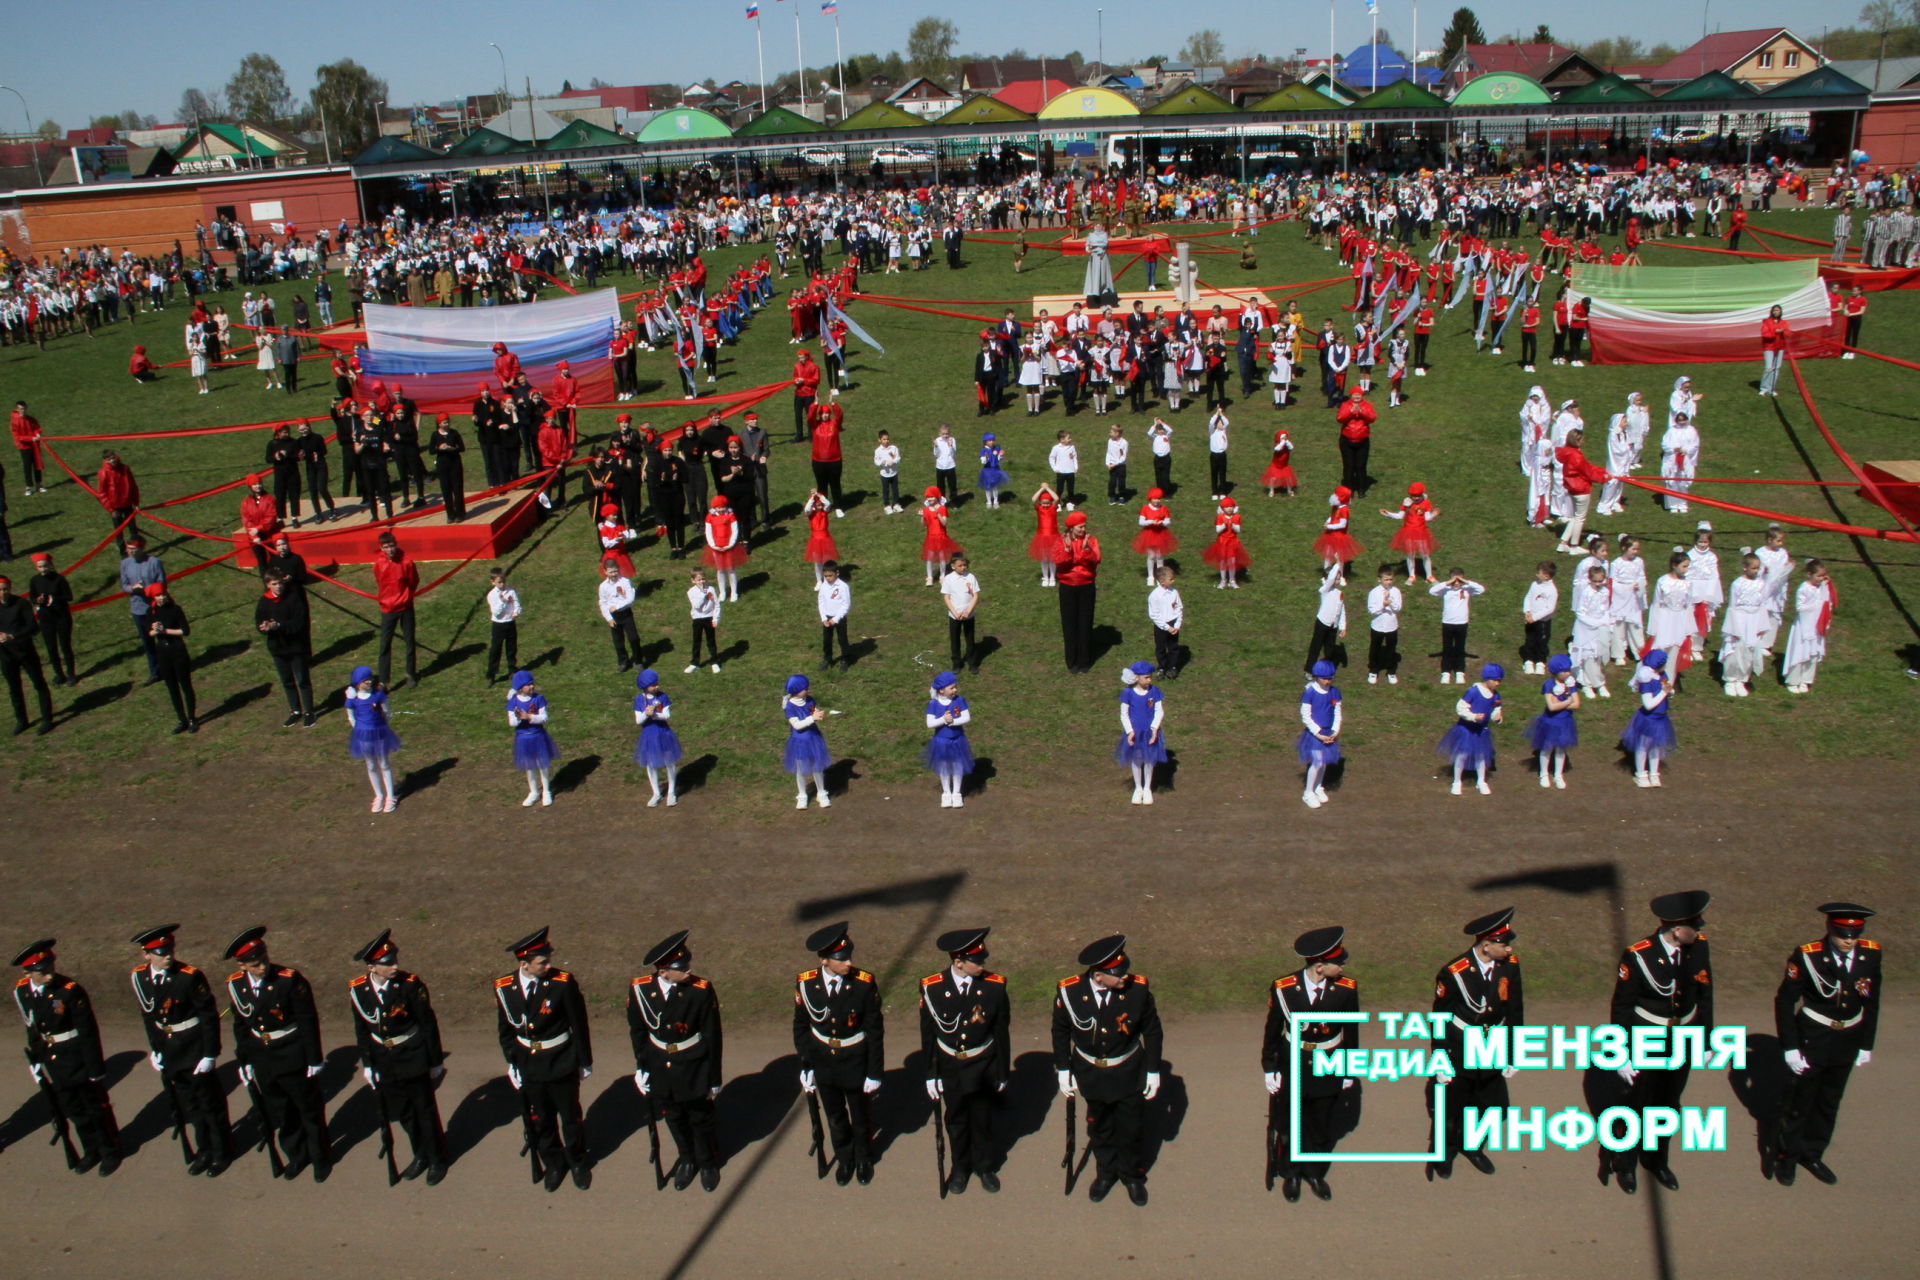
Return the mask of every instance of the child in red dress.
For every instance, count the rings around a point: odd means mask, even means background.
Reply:
[[[1236,500],[1230,496],[1223,496],[1220,501],[1214,524],[1216,537],[1203,552],[1203,561],[1218,571],[1220,576],[1216,589],[1239,588],[1238,573],[1250,563],[1250,557],[1240,537],[1241,515],[1238,511]]]
[[[1154,583],[1157,569],[1177,548],[1177,540],[1171,530],[1171,513],[1164,501],[1164,492],[1158,488],[1151,488],[1146,495],[1147,501],[1140,509],[1138,519],[1141,531],[1134,540],[1133,550],[1145,558],[1146,577],[1149,587]]]
[[[936,586],[938,576],[944,572],[946,564],[953,556],[961,553],[962,549],[947,533],[948,508],[938,486],[929,486],[925,491],[921,513],[924,529],[922,557],[926,570],[925,586]]]
[[[1058,499],[1050,485],[1043,483],[1031,498],[1036,514],[1036,531],[1029,544],[1028,555],[1039,563],[1041,571],[1040,585],[1047,587],[1056,586],[1055,569],[1055,555],[1060,542]]]
[[[1351,489],[1343,485],[1337,487],[1329,498],[1330,513],[1323,525],[1323,531],[1313,544],[1313,550],[1323,559],[1323,572],[1337,564],[1345,567],[1364,554],[1364,547],[1349,534]]]
[[[1272,459],[1261,480],[1269,498],[1274,497],[1277,491],[1284,491],[1287,497],[1294,497],[1298,481],[1291,464],[1291,455],[1294,446],[1286,429],[1282,428],[1275,431],[1272,449]]]
[[[1390,546],[1405,556],[1409,584],[1420,579],[1419,564],[1424,561],[1428,583],[1435,581],[1431,567],[1431,558],[1436,545],[1428,525],[1440,515],[1427,496],[1424,483],[1415,482],[1410,485],[1399,510],[1381,509],[1381,515],[1402,523],[1389,542]]]
[[[817,488],[808,494],[803,510],[808,522],[808,536],[802,558],[812,565],[817,586],[823,581],[822,566],[839,558],[835,542],[830,532],[832,513],[831,503]]]

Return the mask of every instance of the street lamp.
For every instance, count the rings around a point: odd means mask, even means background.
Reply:
[[[10,86],[0,85],[0,90],[12,93],[20,100],[23,110],[36,179],[36,185],[45,186],[42,174],[30,108],[23,94]]]
[[[502,73],[502,111],[506,110],[508,101],[511,97],[504,53],[496,42],[488,42],[490,47],[494,49],[499,56]]]
[[[383,135],[380,109],[387,105],[386,100],[375,100],[370,103],[370,111],[374,128],[373,142],[377,143]]]
[[[1096,8],[1097,26],[1097,52],[1103,77],[1108,71],[1104,59],[1104,8]]]

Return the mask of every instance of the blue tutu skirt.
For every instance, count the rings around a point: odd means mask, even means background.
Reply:
[[[349,749],[352,758],[360,760],[376,759],[393,754],[402,746],[401,739],[388,723],[383,721],[377,724],[357,726],[350,732]]]
[[[675,732],[665,724],[649,723],[643,726],[633,754],[635,763],[644,767],[661,767],[678,764],[682,757],[682,748]]]
[[[1303,729],[1298,739],[1297,752],[1299,761],[1306,765],[1329,765],[1341,761],[1343,757],[1338,741],[1330,744],[1321,742],[1315,735]]]
[[[1569,713],[1555,715],[1548,713],[1540,713],[1530,722],[1526,731],[1527,742],[1537,751],[1559,750],[1570,749],[1577,745],[1578,736],[1575,718]]]
[[[978,476],[978,487],[982,490],[996,490],[1007,486],[1008,476],[1004,470],[998,467],[988,466],[981,469]]]
[[[923,765],[937,775],[957,772],[964,775],[973,769],[974,758],[964,731],[949,735],[937,733],[929,741],[923,751]]]
[[[1439,742],[1437,752],[1443,758],[1469,769],[1484,770],[1493,764],[1495,755],[1494,742],[1490,730],[1483,729],[1477,732],[1463,723],[1457,723]]]
[[[549,733],[544,726],[534,726],[527,729],[517,729],[514,734],[513,755],[515,768],[525,770],[539,769],[551,766],[557,758],[557,749]]]
[[[782,764],[784,772],[790,773],[811,773],[824,772],[831,762],[829,752],[822,733],[815,728],[806,730],[791,730],[784,750]]]
[[[1119,736],[1114,752],[1114,761],[1128,766],[1166,763],[1168,759],[1164,736],[1149,744],[1145,731],[1136,735],[1136,744],[1129,746],[1125,733]]]
[[[1634,754],[1644,745],[1651,759],[1663,759],[1677,750],[1677,737],[1669,717],[1650,715],[1642,710],[1635,713],[1621,736],[1621,745]]]

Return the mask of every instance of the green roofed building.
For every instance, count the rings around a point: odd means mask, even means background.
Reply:
[[[1328,110],[1337,108],[1342,104],[1302,82],[1296,82],[1285,86],[1251,106],[1248,110],[1256,112],[1288,112]]]
[[[483,126],[475,129],[450,147],[448,151],[449,156],[465,158],[496,156],[521,149],[522,144],[512,138]]]
[[[1427,90],[1405,80],[1399,80],[1362,97],[1351,104],[1353,110],[1429,110],[1446,111],[1446,102]]]
[[[934,123],[943,125],[956,124],[1019,123],[1034,121],[1034,116],[986,94],[976,94],[937,119]]]
[[[708,112],[693,107],[675,107],[655,114],[638,132],[637,141],[644,143],[653,143],[701,139],[732,138],[732,132],[724,122]]]
[[[925,127],[928,121],[901,108],[881,100],[874,100],[841,121],[835,128],[842,130],[905,129]]]
[[[1520,73],[1495,71],[1481,75],[1467,82],[1454,96],[1451,104],[1456,108],[1469,107],[1538,105],[1550,103],[1553,99],[1538,82]]]
[[[1232,112],[1238,110],[1230,102],[1208,89],[1197,85],[1188,85],[1167,96],[1141,113],[1148,116],[1175,116]]]
[[[1609,72],[1587,83],[1573,87],[1561,94],[1557,100],[1565,104],[1599,105],[1653,101],[1653,95],[1644,88],[1616,74]]]
[[[577,119],[570,122],[557,133],[542,143],[541,150],[563,150],[626,145],[632,139],[583,119]]]
[[[823,125],[784,107],[776,106],[739,127],[735,132],[735,137],[753,137],[817,132],[823,129]]]
[[[1730,76],[1722,71],[1714,70],[1673,88],[1659,98],[1663,102],[1706,101],[1753,98],[1759,93],[1751,86]]]

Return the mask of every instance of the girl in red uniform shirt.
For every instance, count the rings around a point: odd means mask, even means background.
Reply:
[[[1032,501],[1036,516],[1036,531],[1029,543],[1028,556],[1039,563],[1041,571],[1040,586],[1051,587],[1058,585],[1055,578],[1056,551],[1060,543],[1058,499],[1050,485],[1043,483],[1033,496]]]
[[[1402,524],[1390,540],[1390,546],[1405,556],[1409,584],[1420,580],[1419,565],[1424,562],[1427,582],[1435,581],[1431,568],[1431,557],[1436,546],[1428,524],[1440,514],[1427,496],[1424,483],[1415,482],[1410,485],[1399,510],[1380,509],[1382,515]]]
[[[947,534],[948,507],[937,486],[930,486],[925,491],[921,513],[924,529],[922,556],[926,571],[925,586],[934,587],[949,558],[961,553],[962,548]]]
[[[1330,513],[1323,525],[1323,531],[1313,544],[1314,551],[1323,559],[1323,572],[1337,564],[1344,566],[1359,558],[1365,550],[1348,532],[1350,514],[1348,505],[1352,496],[1351,489],[1343,485],[1336,488],[1329,498]]]
[[[715,571],[715,586],[720,597],[731,602],[738,602],[738,569],[748,559],[748,551],[740,540],[738,519],[724,495],[716,495],[711,499],[709,511],[705,518],[705,534],[706,548],[702,561]]]
[[[1147,583],[1152,586],[1158,568],[1177,548],[1177,541],[1171,529],[1171,513],[1164,501],[1164,492],[1154,487],[1146,495],[1147,500],[1139,510],[1138,519],[1140,530],[1133,543],[1133,551],[1144,556]]]
[[[1220,499],[1214,523],[1216,536],[1202,553],[1202,560],[1220,574],[1216,589],[1239,588],[1238,573],[1250,563],[1250,557],[1240,537],[1241,519],[1236,500],[1229,495]]]
[[[802,558],[813,566],[816,587],[823,581],[822,566],[839,558],[835,542],[830,532],[832,509],[828,499],[816,488],[809,493],[803,508],[808,524],[808,536]]]
[[[1297,478],[1291,464],[1291,455],[1294,446],[1286,429],[1282,428],[1275,431],[1272,449],[1272,460],[1262,476],[1261,483],[1266,489],[1268,498],[1274,497],[1277,491],[1284,491],[1289,498],[1294,497],[1297,486]]]

